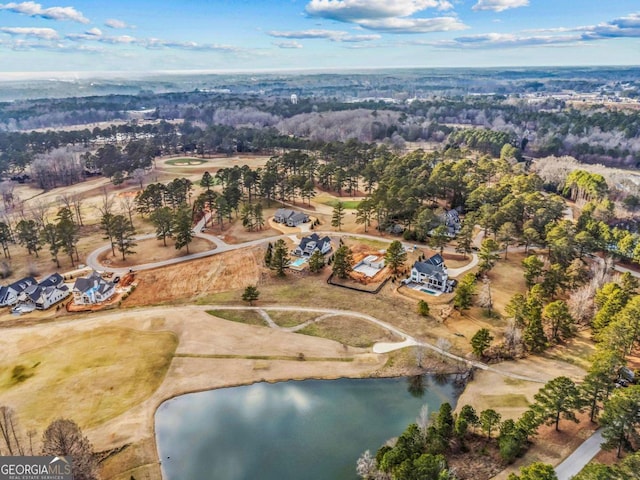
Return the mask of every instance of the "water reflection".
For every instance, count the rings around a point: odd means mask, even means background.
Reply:
[[[308,480],[355,480],[355,461],[366,448],[374,451],[389,438],[399,435],[416,418],[423,404],[428,404],[430,411],[437,411],[443,401],[455,402],[454,386],[447,384],[429,387],[429,376],[416,378],[286,382],[275,384],[264,383],[187,395],[165,402],[156,413],[156,430],[164,480],[205,479],[243,480],[247,479],[274,480],[301,478]]]

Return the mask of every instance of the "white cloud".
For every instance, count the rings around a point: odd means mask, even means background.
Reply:
[[[102,36],[102,31],[98,28],[96,28],[94,27],[85,32],[87,35],[98,36]]]
[[[39,17],[54,20],[67,20],[86,24],[90,21],[79,11],[72,7],[55,7],[43,8],[41,4],[30,1],[26,2],[17,3],[13,2],[5,4],[0,4],[0,10],[5,10],[26,15],[33,17]]]
[[[360,23],[363,27],[373,30],[390,33],[423,33],[440,32],[462,30],[468,27],[458,19],[454,17],[437,17],[426,19],[402,18],[392,18],[376,20],[367,20]]]
[[[517,33],[491,33],[459,37],[455,39],[429,43],[432,45],[447,48],[474,48],[478,49],[501,48],[512,48],[526,46],[539,46],[564,45],[604,40],[618,38],[640,38],[640,13],[634,13],[608,22],[590,26],[548,28],[535,30],[527,30]]]
[[[299,49],[303,48],[303,45],[298,42],[294,40],[290,41],[278,42],[274,43],[274,45],[282,49]]]
[[[310,15],[348,23],[352,23],[364,28],[389,33],[427,33],[441,31],[459,30],[467,27],[454,16],[429,18],[412,18],[411,15],[429,9],[435,9],[442,11],[453,9],[453,4],[448,0],[397,0],[393,1],[385,0],[311,0],[306,7],[306,12]]]
[[[327,30],[313,29],[308,30],[298,31],[271,31],[266,33],[273,37],[281,38],[304,39],[315,39],[322,38],[329,39],[334,38],[337,36],[344,35],[348,34],[346,32]]]
[[[109,19],[104,22],[105,26],[115,29],[121,29],[134,28],[134,26],[130,25],[125,22],[121,20],[115,19]]]
[[[450,8],[451,4],[447,1],[429,0],[396,0],[392,1],[386,0],[311,0],[306,7],[306,11],[311,15],[346,22],[352,22],[359,23],[359,20],[368,19],[378,19],[396,17],[405,17],[429,8]]]
[[[336,42],[348,42],[352,43],[363,42],[367,42],[380,39],[382,37],[376,34],[360,35],[352,35],[345,31],[310,29],[312,30],[294,31],[271,31],[266,33],[269,35],[276,38],[299,39],[327,39]]]
[[[502,11],[514,8],[524,7],[529,5],[529,0],[479,0],[472,8],[477,11],[482,10],[489,10],[497,12],[502,12]]]
[[[2,27],[0,31],[8,34],[14,36],[20,36],[36,38],[46,40],[55,40],[59,38],[59,36],[55,29],[47,28],[24,27]]]

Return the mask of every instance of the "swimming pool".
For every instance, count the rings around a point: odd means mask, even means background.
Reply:
[[[291,263],[291,266],[295,267],[299,267],[298,268],[305,264],[307,261],[307,259],[305,258],[299,258],[297,259]]]
[[[431,295],[436,295],[439,293],[428,289],[420,289],[421,291]]]

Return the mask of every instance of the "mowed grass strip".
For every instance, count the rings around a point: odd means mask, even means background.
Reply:
[[[500,408],[528,408],[530,404],[525,395],[521,394],[503,394],[499,395],[480,395],[479,403],[483,405],[484,409],[489,408],[499,409]]]
[[[365,320],[353,317],[345,316],[333,316],[308,326],[298,331],[298,333],[330,339],[349,346],[365,348],[371,347],[375,343],[379,341],[401,341],[401,339],[384,329]]]
[[[168,160],[164,163],[171,165],[177,166],[194,165],[200,165],[208,162],[206,159],[187,157],[182,157],[180,158],[176,158]]]
[[[0,404],[6,403],[17,405],[17,413],[27,424],[43,428],[54,419],[62,417],[71,418],[84,428],[96,426],[121,414],[148,398],[161,384],[169,367],[178,344],[178,338],[171,332],[145,332],[124,328],[109,327],[72,335],[65,339],[50,343],[24,353],[10,363],[0,364]],[[16,366],[24,367],[22,379],[17,379],[14,374]]]
[[[262,316],[257,311],[249,310],[207,310],[206,312],[211,315],[220,318],[227,320],[251,325],[266,326],[266,324]]]
[[[292,311],[286,311],[266,310],[271,319],[279,326],[285,328],[297,326],[314,319],[323,314],[318,312]]]

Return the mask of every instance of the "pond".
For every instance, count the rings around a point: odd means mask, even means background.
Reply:
[[[443,402],[449,401],[454,407],[458,392],[447,376],[426,376],[399,378],[290,381],[272,384],[262,383],[185,395],[165,402],[159,408],[155,417],[157,442],[164,480],[205,479],[244,480],[250,479],[283,480],[303,478],[307,480],[356,480],[355,464],[361,453],[369,448],[373,455],[385,441],[400,434],[410,422],[414,422],[424,404],[429,405],[429,412],[435,412]]]

